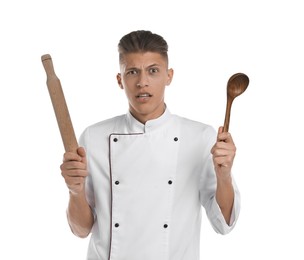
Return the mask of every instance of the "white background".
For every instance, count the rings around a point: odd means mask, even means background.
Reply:
[[[242,209],[239,221],[233,232],[226,236],[217,235],[212,229],[207,219],[203,214],[201,240],[201,259],[300,259],[304,259],[302,235],[304,231],[303,146],[303,103],[304,69],[303,6],[300,0],[247,1],[243,0],[201,1],[197,0],[177,1],[156,0],[152,1],[134,0],[107,1],[53,0],[2,0],[0,4],[0,81],[1,145],[0,232],[1,240],[0,259],[85,259],[88,241],[74,237],[70,231],[65,216],[68,192],[60,173],[59,166],[62,160],[63,148],[46,85],[46,76],[40,60],[41,55],[48,53],[52,56],[56,73],[61,80],[77,137],[90,124],[126,112],[127,104],[124,92],[119,89],[116,83],[118,68],[117,43],[123,35],[133,30],[146,29],[162,35],[169,43],[170,66],[175,69],[175,77],[172,84],[168,87],[166,99],[171,112],[218,127],[223,124],[226,101],[226,84],[229,77],[236,72],[246,73],[250,79],[250,84],[246,92],[235,100],[232,109],[230,129],[238,149],[234,167],[234,174],[242,195]]]

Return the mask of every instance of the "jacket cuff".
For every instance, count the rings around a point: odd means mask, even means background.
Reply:
[[[239,193],[235,191],[234,198],[234,202],[231,215],[229,224],[227,224],[225,219],[217,202],[215,196],[213,199],[210,213],[211,213],[210,217],[213,221],[212,225],[214,229],[216,232],[224,235],[229,233],[234,227],[237,221],[239,215],[240,209],[240,200]]]

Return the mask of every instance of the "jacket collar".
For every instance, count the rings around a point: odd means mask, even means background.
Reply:
[[[148,121],[144,124],[138,121],[130,112],[129,110],[127,114],[126,113],[126,117],[128,129],[131,133],[147,133],[158,129],[162,127],[168,121],[171,116],[171,114],[167,107],[166,108],[163,114],[159,117],[155,119],[151,120]]]

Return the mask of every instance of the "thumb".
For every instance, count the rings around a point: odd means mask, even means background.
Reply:
[[[86,161],[86,152],[84,148],[82,147],[78,147],[77,150],[78,155],[82,157],[84,161],[85,159]]]
[[[220,136],[220,134],[222,134],[224,130],[224,127],[222,126],[221,125],[218,129],[217,137],[217,141],[221,141]]]
[[[222,127],[221,125],[218,129],[218,134],[219,134],[223,133],[224,129],[223,125]]]

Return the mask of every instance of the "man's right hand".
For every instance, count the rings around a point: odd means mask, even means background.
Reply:
[[[81,193],[84,193],[85,182],[85,178],[88,176],[87,167],[86,153],[84,148],[80,146],[77,150],[77,154],[69,152],[65,152],[63,162],[60,167],[62,174],[65,180],[67,186],[72,195],[77,195]]]

